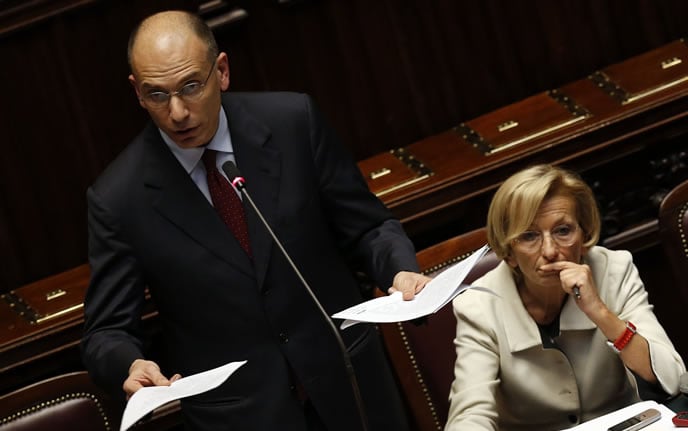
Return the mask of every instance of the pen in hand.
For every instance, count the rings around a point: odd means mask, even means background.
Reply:
[[[581,299],[580,290],[579,286],[578,285],[574,285],[573,289],[572,289],[576,299],[578,300]]]

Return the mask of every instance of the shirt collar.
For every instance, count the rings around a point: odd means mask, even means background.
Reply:
[[[233,147],[226,114],[222,105],[219,114],[218,128],[215,134],[209,144],[205,146],[192,148],[181,148],[162,130],[158,129],[164,141],[185,170],[189,173],[194,169],[200,160],[206,148],[212,149],[220,152],[233,153]]]

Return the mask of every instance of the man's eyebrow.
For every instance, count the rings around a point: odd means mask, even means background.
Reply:
[[[161,91],[163,88],[161,86],[155,85],[145,82],[141,85],[142,89],[149,90],[155,89],[156,90],[160,89]]]
[[[146,82],[147,81],[142,82],[141,87],[144,90],[152,90],[171,91],[175,91],[179,89],[190,82],[195,81],[199,81],[200,83],[201,78],[198,78],[203,71],[199,70],[198,71],[192,72],[185,76],[180,80],[181,84],[178,84],[176,90],[171,90],[157,84]]]

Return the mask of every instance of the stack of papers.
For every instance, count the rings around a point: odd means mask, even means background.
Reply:
[[[396,292],[391,295],[370,300],[336,313],[331,317],[339,319],[345,319],[340,328],[344,329],[357,323],[364,322],[383,323],[407,321],[419,318],[436,312],[449,302],[456,296],[472,286],[461,284],[473,267],[489,250],[489,246],[485,245],[467,258],[450,267],[438,275],[427,284],[421,292],[417,294],[413,300],[404,301],[400,292]],[[483,290],[488,289],[477,288]]]

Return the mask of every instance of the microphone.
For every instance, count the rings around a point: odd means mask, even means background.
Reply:
[[[338,343],[354,395],[357,406],[362,427],[364,431],[368,429],[365,411],[359,387],[351,361],[345,345],[338,330],[331,319],[294,262],[272,229],[263,216],[262,213],[255,204],[245,186],[245,181],[235,163],[231,160],[226,162],[222,165],[222,169],[234,187],[238,189],[257,215],[277,246],[285,258],[323,317],[328,324]]]

